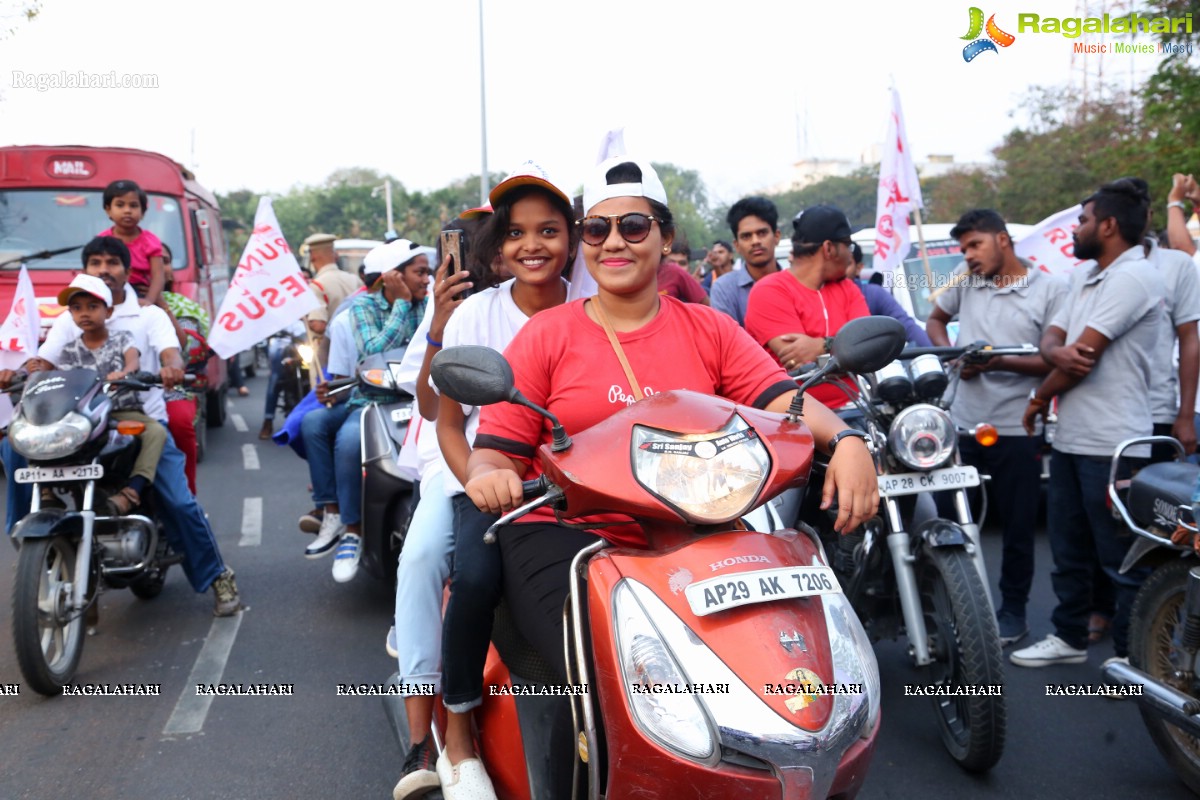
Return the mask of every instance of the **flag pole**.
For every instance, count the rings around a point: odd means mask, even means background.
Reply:
[[[928,256],[926,244],[924,239],[921,214],[919,207],[914,207],[913,212],[914,219],[917,229],[918,236],[919,250],[923,265],[925,274],[928,281],[930,290],[937,289],[934,285],[934,278]]]

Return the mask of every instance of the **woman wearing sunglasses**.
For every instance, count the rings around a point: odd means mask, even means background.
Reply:
[[[656,275],[661,258],[670,251],[674,228],[663,185],[649,164],[618,156],[599,165],[584,187],[585,217],[578,222],[587,269],[598,284],[597,296],[543,311],[522,328],[504,353],[515,373],[516,386],[528,399],[555,414],[569,432],[583,431],[637,400],[606,328],[611,328],[645,396],[673,389],[687,389],[721,396],[740,403],[783,413],[796,391],[796,384],[732,319],[705,306],[684,303],[658,293]],[[562,609],[568,590],[569,560],[599,535],[620,547],[646,546],[644,536],[635,524],[601,528],[598,534],[557,524],[551,510],[542,508],[500,532],[506,600],[522,633],[567,682],[563,664]],[[483,407],[465,484],[467,495],[482,510],[499,514],[522,503],[521,479],[535,478],[542,471],[534,456],[537,446],[551,441],[548,428],[539,414],[509,403]],[[878,496],[874,465],[863,441],[843,438],[831,458],[820,507],[828,508],[836,495],[839,505],[838,530],[850,530],[875,513]],[[819,402],[805,402],[803,418],[821,447],[847,426]],[[611,515],[569,520],[574,523],[612,522],[616,517]]]

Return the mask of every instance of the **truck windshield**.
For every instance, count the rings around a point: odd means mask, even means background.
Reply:
[[[0,191],[0,262],[43,251],[83,245],[113,225],[103,210],[102,190],[25,189]],[[180,199],[171,196],[151,193],[147,196],[149,208],[140,225],[156,235],[171,249],[176,270],[185,268],[189,262],[183,231],[183,219]],[[31,269],[79,270],[81,266],[79,249],[50,258],[27,261],[26,266]],[[18,261],[7,268],[15,269],[20,266]]]

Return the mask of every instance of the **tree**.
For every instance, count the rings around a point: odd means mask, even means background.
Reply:
[[[716,237],[711,211],[709,207],[706,186],[697,171],[686,169],[670,163],[652,163],[652,167],[657,172],[667,194],[668,204],[676,223],[677,230],[685,237],[690,248],[699,250],[707,247]]]
[[[0,42],[14,35],[21,24],[31,22],[36,19],[41,10],[41,0],[0,0]]]
[[[876,210],[878,179],[878,166],[865,166],[846,176],[831,176],[800,189],[769,195],[779,210],[781,231],[785,237],[790,235],[790,221],[805,208],[823,204],[837,207],[845,213],[853,228],[874,226]]]
[[[994,208],[998,207],[997,176],[984,169],[954,170],[943,175],[921,181],[922,193],[926,207],[923,213],[923,221],[933,223],[955,223],[963,212],[975,208]],[[1030,222],[1035,221],[1022,219],[1013,221]]]

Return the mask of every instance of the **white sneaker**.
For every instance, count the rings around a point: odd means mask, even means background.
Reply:
[[[1015,651],[1010,655],[1010,660],[1014,665],[1029,667],[1040,667],[1058,664],[1078,664],[1085,663],[1087,659],[1087,649],[1077,649],[1070,646],[1064,641],[1055,635],[1051,634],[1041,641],[1023,649]]]
[[[344,583],[353,579],[357,572],[361,553],[361,538],[358,534],[347,533],[342,536],[341,541],[336,550],[332,571],[332,576],[336,582]]]
[[[466,759],[455,766],[451,765],[444,750],[437,760],[436,768],[438,777],[441,784],[444,800],[497,800],[493,786],[479,758]]]
[[[317,537],[305,550],[305,556],[310,559],[319,558],[329,553],[345,531],[345,527],[341,522],[340,513],[327,512],[323,519]]]

